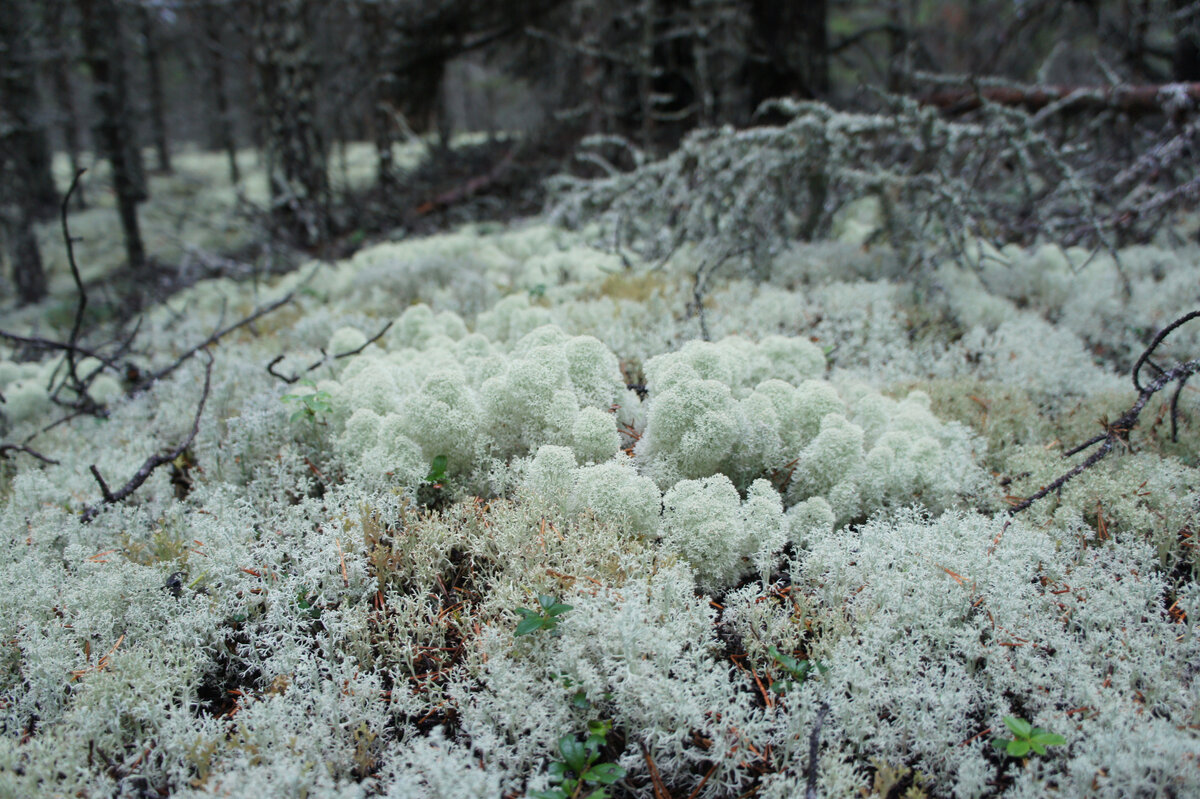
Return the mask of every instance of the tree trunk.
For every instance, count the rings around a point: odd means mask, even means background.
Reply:
[[[222,46],[222,23],[221,10],[206,2],[200,9],[204,34],[204,45],[201,57],[207,66],[209,87],[212,103],[208,121],[208,131],[210,147],[226,152],[230,181],[234,184],[239,183],[241,177],[237,157],[237,151],[229,100],[225,61],[225,52]]]
[[[46,280],[33,228],[35,219],[49,217],[57,203],[57,194],[54,189],[45,130],[40,121],[36,81],[37,69],[29,34],[34,20],[29,0],[7,0],[11,5],[0,16],[0,217],[6,230],[11,259],[12,275],[19,302],[23,304],[39,301],[46,295]]]
[[[168,174],[172,172],[166,123],[165,99],[163,94],[160,61],[160,51],[154,24],[154,13],[148,6],[142,6],[139,11],[143,44],[143,54],[147,72],[150,119],[153,138],[157,155],[159,173]]]
[[[393,105],[396,79],[394,62],[397,50],[398,32],[396,22],[382,4],[367,4],[364,10],[364,25],[368,56],[368,73],[372,82],[372,100],[371,125],[377,156],[377,185],[386,193],[395,187],[396,179],[393,151],[395,122]]]
[[[94,137],[98,147],[109,161],[112,169],[112,177],[124,238],[130,277],[135,281],[146,278],[146,260],[138,221],[137,204],[142,198],[135,181],[135,174],[127,120],[131,117],[126,76],[121,56],[123,42],[120,35],[119,14],[116,0],[77,0],[80,13],[84,53],[94,82],[94,102],[97,114]]]
[[[807,0],[803,2],[779,2],[775,0],[751,0],[749,7],[756,43],[762,48],[761,63],[751,71],[751,99],[755,106],[769,98],[788,95],[797,95],[807,98],[822,98],[828,96],[830,89],[828,26],[828,0]]]
[[[315,247],[327,240],[330,226],[327,154],[316,120],[316,68],[308,45],[312,38],[307,19],[305,0],[252,0],[254,57],[259,84],[259,102],[264,126],[266,158],[272,199],[272,211],[277,224],[302,246]]]
[[[44,5],[46,29],[57,33],[50,45],[51,49],[50,76],[58,112],[58,121],[73,174],[77,174],[81,168],[80,154],[82,149],[79,118],[70,77],[70,69],[72,61],[68,43],[57,32],[64,27],[63,16],[69,12],[68,4],[61,0]],[[84,187],[81,181],[71,197],[76,209],[87,208]]]
[[[0,16],[0,116],[4,117],[0,129],[0,138],[11,157],[20,203],[32,218],[43,219],[52,217],[58,206],[58,194],[53,180],[51,153],[42,116],[37,84],[38,61],[35,55],[31,33],[37,26],[30,0],[5,0],[10,5]]]

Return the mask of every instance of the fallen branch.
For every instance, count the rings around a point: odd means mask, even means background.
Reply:
[[[515,148],[510,150],[493,168],[486,173],[472,178],[460,186],[444,192],[421,204],[415,209],[415,213],[421,217],[440,209],[445,208],[472,197],[479,191],[488,187],[499,179],[501,175],[513,161],[516,152]]]
[[[104,504],[115,504],[122,501],[139,488],[157,468],[174,461],[192,444],[199,431],[200,420],[209,395],[213,362],[212,355],[205,350],[207,358],[204,384],[190,433],[178,447],[166,454],[156,454],[148,457],[135,474],[117,491],[111,491],[95,464],[90,465],[90,471],[100,487]],[[89,523],[98,515],[100,508],[96,505],[86,507],[81,518],[84,523]]]
[[[1008,512],[1011,516],[1024,510],[1040,499],[1062,488],[1065,484],[1096,464],[1110,453],[1118,443],[1127,446],[1129,433],[1137,423],[1141,412],[1153,395],[1171,383],[1178,381],[1178,386],[1170,403],[1172,418],[1172,436],[1176,431],[1176,417],[1179,392],[1189,377],[1200,370],[1200,358],[1184,362],[1165,370],[1150,361],[1151,355],[1167,336],[1189,320],[1200,317],[1200,311],[1195,311],[1177,319],[1161,330],[1138,359],[1132,371],[1133,384],[1138,390],[1138,398],[1124,414],[1111,424],[1103,422],[1105,432],[1065,452],[1063,457],[1070,457],[1099,444],[1099,448],[1086,459],[1032,495],[1010,508]],[[1148,364],[1160,373],[1154,380],[1143,386],[1139,375],[1141,368]]]
[[[392,326],[395,322],[389,321],[382,329],[358,348],[333,355],[332,359],[336,360],[359,354],[368,346],[381,338]],[[287,376],[275,371],[274,367],[282,361],[287,355],[279,354],[266,366],[266,371],[271,375],[290,385],[300,381],[300,375]],[[312,372],[330,360],[329,356],[321,349],[322,357],[307,367],[303,373]]]
[[[138,392],[144,390],[173,372],[198,352],[217,342],[225,336],[234,331],[252,323],[267,314],[290,302],[295,295],[295,291],[291,291],[280,299],[260,308],[241,320],[215,332],[203,341],[187,350],[172,363],[150,375],[140,382],[137,387]]]
[[[940,90],[920,98],[920,104],[941,108],[953,116],[976,110],[988,103],[1010,107],[1018,107],[1030,112],[1038,112],[1053,105],[1058,113],[1075,113],[1098,110],[1114,110],[1134,116],[1158,113],[1169,113],[1177,109],[1182,101],[1200,102],[1200,83],[1182,83],[1178,84],[1090,87],[1065,85],[1018,87],[993,86]]]
[[[820,736],[825,719],[830,709],[829,704],[822,702],[809,738],[809,758],[806,771],[806,786],[805,799],[817,799],[818,795],[817,781],[818,777],[818,760]]]
[[[31,456],[45,463],[55,465],[59,464],[59,461],[48,457],[33,449],[25,445],[13,444],[5,443],[7,444],[0,444],[0,459],[6,460],[10,458],[9,452],[22,452]]]

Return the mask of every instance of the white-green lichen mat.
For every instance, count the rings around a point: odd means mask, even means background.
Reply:
[[[885,251],[842,242],[797,247],[777,255],[766,281],[729,277],[712,285],[704,307],[712,342],[699,340],[686,249],[661,268],[633,267],[554,227],[499,233],[476,230],[370,249],[319,271],[293,302],[216,347],[210,397],[187,457],[85,525],[80,510],[99,499],[89,465],[120,483],[151,454],[186,437],[204,378],[197,359],[145,395],[124,401],[118,381],[96,385],[97,398],[116,402],[109,420],[77,419],[37,438],[60,466],[16,459],[1,466],[0,796],[180,796],[497,797],[549,790],[564,735],[584,742],[590,721],[612,721],[600,758],[625,770],[611,795],[651,795],[650,763],[673,796],[765,797],[886,795],[897,784],[915,796],[1182,796],[1200,793],[1200,669],[1195,401],[1185,392],[1178,443],[1149,417],[1137,453],[1119,453],[1014,519],[1005,509],[1070,467],[1059,455],[1134,398],[1122,371],[1139,350],[1139,328],[1165,325],[1200,283],[1197,252],[1146,248],[1121,253],[1133,294],[1123,298],[1113,262],[1051,247],[983,252],[978,263],[947,266],[916,295]],[[218,325],[296,286],[297,274],[259,293],[227,281],[205,282],[147,314],[142,338],[161,344],[164,364]],[[55,364],[0,361],[6,440],[18,440],[57,417],[43,390]],[[1012,736],[1006,716],[1066,739],[1022,758],[994,745]],[[542,596],[571,607],[528,635],[513,634]],[[303,371],[321,356],[355,351],[391,320],[392,328],[358,354]],[[1197,337],[1184,333],[1162,357],[1196,356]],[[285,385],[264,368],[279,353],[278,373],[310,379]]]

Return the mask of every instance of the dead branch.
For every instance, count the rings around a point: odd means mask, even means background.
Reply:
[[[506,169],[513,163],[517,148],[513,148],[494,166],[488,172],[470,179],[462,185],[442,193],[418,206],[414,212],[419,216],[424,216],[439,210],[469,199],[481,190],[486,189],[498,180]]]
[[[157,468],[174,461],[192,444],[199,431],[200,420],[210,391],[213,357],[205,350],[207,358],[204,384],[190,433],[180,445],[166,454],[156,454],[148,457],[135,474],[118,491],[112,492],[94,463],[90,467],[90,471],[100,487],[104,504],[114,504],[122,501],[139,488]],[[81,518],[84,523],[89,523],[98,515],[100,508],[96,505],[86,507]]]
[[[1176,111],[1181,100],[1200,101],[1200,83],[1122,86],[1070,86],[1066,85],[1019,87],[994,86],[940,90],[921,97],[920,104],[941,108],[952,116],[980,109],[985,103],[1022,108],[1030,112],[1038,112],[1054,104],[1056,112],[1067,114],[1101,110],[1112,110],[1135,116]]]
[[[820,738],[823,725],[830,708],[829,704],[822,702],[809,738],[809,758],[806,771],[806,786],[805,799],[817,799],[818,795],[817,781],[818,777],[818,761]]]
[[[0,445],[0,460],[7,460],[12,456],[8,453],[15,452],[22,452],[31,456],[47,464],[56,465],[60,463],[59,461],[48,457],[33,449],[25,445],[6,443]]]
[[[335,360],[359,354],[368,346],[381,338],[392,326],[395,322],[389,321],[382,329],[358,348],[348,351],[336,354],[331,358]],[[282,361],[287,355],[279,354],[266,366],[266,372],[289,385],[296,383],[301,379],[299,375],[287,376],[275,371],[274,367]],[[303,373],[312,372],[330,360],[325,351],[321,348],[322,357],[307,367]]]
[[[1099,444],[1099,448],[1086,459],[1032,495],[1009,509],[1009,514],[1013,515],[1029,507],[1038,500],[1062,488],[1065,484],[1096,464],[1113,450],[1117,444],[1128,445],[1129,434],[1138,421],[1140,414],[1152,396],[1171,383],[1178,381],[1179,385],[1171,401],[1172,425],[1173,437],[1176,431],[1176,418],[1178,394],[1185,382],[1200,369],[1200,358],[1180,363],[1166,371],[1149,360],[1153,352],[1169,334],[1191,319],[1200,318],[1200,310],[1185,315],[1174,321],[1160,331],[1136,362],[1132,372],[1133,382],[1139,393],[1136,401],[1122,416],[1110,424],[1104,423],[1105,432],[1065,452],[1063,457],[1070,457]],[[1148,363],[1160,373],[1157,378],[1143,386],[1138,375],[1142,367]]]
[[[138,384],[136,391],[143,391],[173,372],[189,359],[199,352],[216,343],[225,336],[234,331],[252,323],[267,314],[290,302],[295,297],[295,291],[291,291],[280,299],[261,307],[248,316],[235,323],[216,331],[203,341],[187,350],[172,363],[148,376]]]

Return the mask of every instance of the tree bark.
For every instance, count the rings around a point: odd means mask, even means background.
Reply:
[[[135,281],[146,278],[146,261],[137,214],[137,204],[142,197],[135,182],[135,174],[127,120],[131,117],[126,75],[121,55],[123,41],[120,35],[119,14],[116,0],[77,0],[81,18],[82,36],[85,55],[94,82],[94,102],[98,116],[94,129],[94,136],[98,146],[110,163],[118,211],[122,227],[130,277]]]
[[[154,23],[154,12],[147,6],[142,6],[139,10],[144,58],[148,85],[149,106],[151,129],[157,155],[157,166],[160,173],[169,174],[173,171],[170,158],[166,120],[165,100],[162,87],[160,50]]]
[[[809,0],[805,2],[779,2],[775,0],[751,0],[749,7],[756,42],[763,50],[759,58],[764,62],[751,72],[751,99],[755,106],[769,98],[796,94],[806,98],[827,97],[830,90],[828,24],[828,0]]]
[[[208,83],[212,104],[208,118],[208,131],[210,147],[224,151],[227,158],[230,181],[235,184],[240,182],[241,176],[237,158],[237,150],[228,92],[228,84],[225,66],[225,53],[222,43],[222,25],[221,10],[206,2],[197,12],[202,16],[204,43],[201,57],[207,67]]]
[[[377,184],[385,193],[395,187],[396,179],[393,151],[395,122],[394,117],[394,86],[396,79],[394,64],[398,43],[398,29],[392,13],[382,4],[367,4],[364,10],[363,24],[368,53],[367,67],[372,85],[371,127],[377,155]]]
[[[38,60],[34,49],[35,35],[38,23],[29,0],[5,0],[10,5],[0,16],[0,110],[4,123],[0,128],[0,135],[12,159],[22,204],[34,219],[46,219],[53,217],[58,205],[58,194],[53,180],[51,154],[37,86]]]
[[[1023,108],[1031,112],[1041,111],[1054,103],[1063,103],[1059,113],[1067,114],[1100,109],[1109,109],[1136,116],[1173,111],[1172,102],[1177,98],[1195,101],[1200,100],[1200,83],[1184,83],[1170,85],[1094,86],[987,87],[979,89],[949,89],[935,92],[920,99],[923,104],[939,107],[951,114],[964,113],[978,109],[985,102],[1006,106]]]
[[[34,232],[34,220],[49,216],[57,200],[50,171],[49,150],[40,117],[36,81],[37,66],[30,40],[33,16],[28,0],[8,0],[10,6],[0,17],[0,219],[4,224],[11,260],[12,276],[19,303],[24,304],[40,300],[46,295],[46,279]]]
[[[70,75],[73,58],[69,45],[62,33],[69,23],[66,17],[72,12],[68,0],[54,0],[43,5],[44,16],[43,21],[46,31],[54,33],[48,42],[51,54],[49,68],[54,97],[58,112],[57,118],[73,174],[77,174],[82,167],[80,155],[82,148],[79,117]],[[87,207],[83,184],[78,182],[72,196],[72,201],[79,210]]]
[[[254,57],[258,80],[260,115],[264,124],[266,159],[272,199],[272,211],[277,224],[302,246],[315,247],[327,240],[330,226],[329,191],[326,148],[316,120],[316,68],[308,44],[311,40],[305,0],[253,0],[251,6],[253,17]]]

